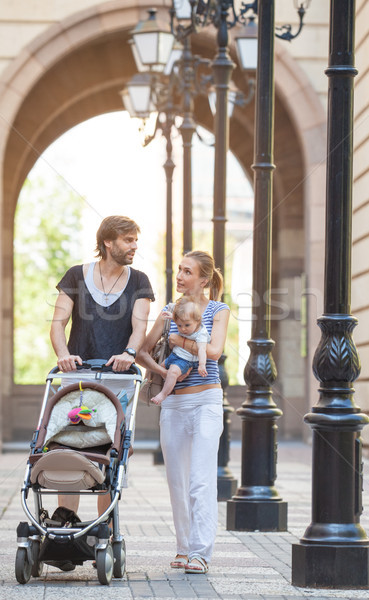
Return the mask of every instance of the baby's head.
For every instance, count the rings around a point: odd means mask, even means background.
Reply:
[[[199,304],[190,296],[184,296],[176,301],[172,317],[178,328],[179,332],[188,335],[193,333],[201,326],[201,310]]]

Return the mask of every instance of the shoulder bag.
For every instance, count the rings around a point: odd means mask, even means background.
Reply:
[[[162,389],[164,381],[160,374],[147,369],[146,371],[145,378],[141,386],[139,394],[139,399],[147,404],[150,404],[150,400],[159,393]],[[155,345],[150,354],[153,359],[157,364],[161,364],[169,355],[171,351],[168,341],[171,321],[171,319],[165,319],[162,335]],[[173,304],[169,304],[168,308],[170,311]]]

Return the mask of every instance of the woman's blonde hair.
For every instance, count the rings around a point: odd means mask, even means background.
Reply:
[[[175,322],[179,319],[184,320],[187,318],[191,318],[197,322],[201,322],[202,318],[201,312],[201,308],[194,298],[195,297],[189,296],[183,296],[177,300],[174,307],[172,317]]]
[[[207,281],[205,288],[209,288],[209,296],[210,300],[219,300],[222,294],[223,288],[223,277],[219,269],[215,267],[214,259],[208,252],[204,251],[194,250],[185,254],[185,256],[193,259],[198,263],[199,267],[200,277],[205,278]]]

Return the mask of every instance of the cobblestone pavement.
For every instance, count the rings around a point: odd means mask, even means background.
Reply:
[[[219,503],[219,526],[213,559],[208,575],[187,575],[180,571],[169,569],[169,562],[175,554],[175,541],[164,466],[154,466],[152,454],[148,452],[136,452],[130,460],[129,487],[124,489],[120,505],[121,527],[127,546],[127,573],[123,579],[114,579],[109,587],[100,585],[90,562],[86,562],[72,573],[63,573],[52,567],[45,567],[41,579],[32,578],[26,586],[18,584],[13,573],[16,549],[16,528],[19,521],[26,520],[20,501],[20,489],[25,469],[27,452],[13,452],[0,455],[0,599],[39,600],[69,600],[82,597],[127,600],[150,598],[160,600],[196,598],[230,600],[288,600],[311,597],[317,600],[332,598],[367,600],[369,596],[368,590],[323,590],[296,588],[291,585],[291,544],[297,542],[311,521],[310,499],[311,495],[311,447],[296,443],[281,443],[279,447],[277,488],[283,500],[288,501],[288,533],[243,533],[226,531],[226,502]],[[369,533],[369,464],[365,463],[364,512],[361,523]],[[230,468],[236,478],[240,479],[240,446],[232,446]],[[85,498],[78,514],[84,519],[95,515],[95,499]],[[53,510],[52,502],[48,501],[48,509]]]

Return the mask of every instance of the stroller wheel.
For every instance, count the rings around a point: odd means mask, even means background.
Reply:
[[[15,566],[15,573],[18,583],[22,584],[26,584],[29,580],[31,576],[32,565],[29,559],[28,549],[22,547],[17,549],[16,555]]]
[[[114,561],[113,574],[115,578],[121,578],[124,576],[126,567],[126,548],[124,539],[118,542],[113,542],[113,553]]]
[[[40,543],[39,541],[34,541],[33,540],[31,549],[32,559],[32,563],[33,561],[31,572],[32,577],[40,577],[42,573],[43,569],[43,562],[39,561]]]
[[[112,579],[114,562],[113,555],[113,550],[111,544],[108,544],[105,549],[100,549],[96,551],[96,565],[98,578],[99,582],[103,585],[109,585]]]

